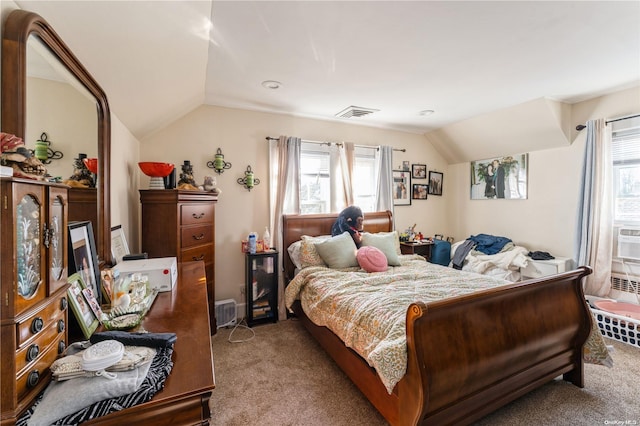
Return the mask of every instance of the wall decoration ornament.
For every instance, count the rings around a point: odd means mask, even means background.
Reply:
[[[245,187],[249,191],[254,187],[260,183],[259,179],[255,177],[250,165],[248,165],[243,178],[238,178],[237,182]]]
[[[63,153],[60,151],[56,151],[51,148],[51,141],[48,140],[48,136],[45,131],[40,135],[40,139],[36,141],[34,153],[35,157],[42,161],[43,164],[50,164],[52,159],[59,159],[63,158]]]
[[[220,148],[218,148],[213,161],[207,162],[207,167],[214,169],[218,174],[223,173],[225,169],[230,169],[232,165],[231,163],[224,160],[224,156]]]
[[[528,199],[527,188],[528,154],[523,153],[475,161],[471,162],[471,183],[470,194],[471,199]]]

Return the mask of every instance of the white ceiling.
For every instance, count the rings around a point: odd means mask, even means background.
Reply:
[[[351,122],[424,134],[480,115],[544,98],[572,103],[640,84],[640,1],[534,1],[530,2],[384,1],[212,1],[17,1],[18,7],[38,13],[50,23],[107,92],[112,111],[140,140],[204,103],[215,105],[327,119],[351,105],[380,110]],[[264,89],[260,82],[273,79],[283,83],[279,90]],[[430,116],[421,116],[418,112],[429,109],[436,111]]]

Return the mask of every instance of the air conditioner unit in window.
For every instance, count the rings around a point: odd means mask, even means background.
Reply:
[[[216,301],[215,304],[215,313],[217,325],[217,328],[220,328],[230,326],[234,326],[237,321],[236,307],[237,303],[234,299],[224,299],[226,300]]]
[[[618,257],[626,259],[640,260],[640,228],[624,227],[620,227],[618,233]]]

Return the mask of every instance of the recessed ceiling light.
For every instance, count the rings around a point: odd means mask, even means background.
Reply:
[[[282,85],[280,82],[272,80],[266,80],[261,83],[263,87],[273,90],[279,89]]]
[[[424,110],[419,112],[419,115],[423,116],[427,116],[432,114],[436,111],[432,110]]]

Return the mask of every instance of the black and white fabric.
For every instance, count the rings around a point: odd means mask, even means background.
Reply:
[[[153,360],[146,376],[139,388],[134,392],[129,394],[114,398],[103,400],[90,405],[72,414],[59,419],[52,423],[52,425],[77,425],[83,422],[137,405],[148,401],[159,391],[164,387],[165,382],[171,371],[173,366],[172,356],[173,348],[158,348],[156,355]],[[38,398],[35,404],[23,414],[17,422],[16,426],[25,426],[35,424],[31,421],[34,412],[42,398],[43,393]]]

